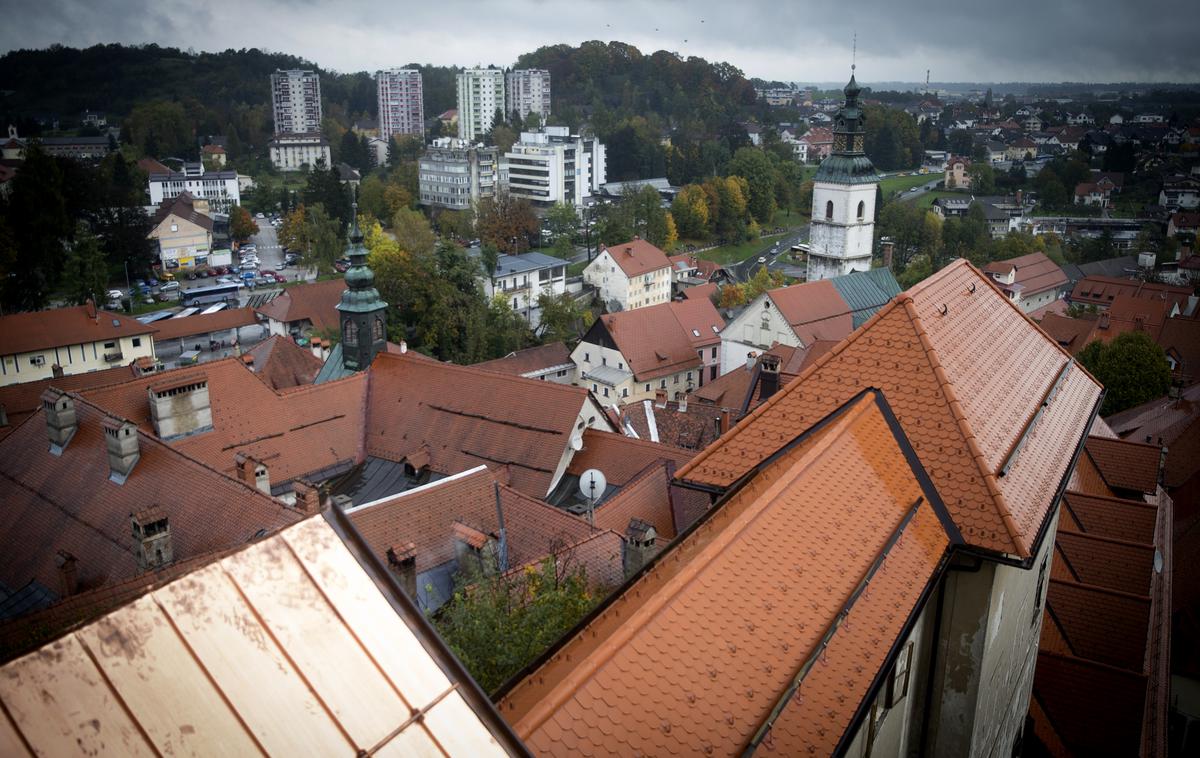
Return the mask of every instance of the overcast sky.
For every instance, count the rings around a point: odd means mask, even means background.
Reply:
[[[417,61],[443,65],[510,64],[522,53],[547,45],[598,39],[625,41],[648,53],[661,49],[729,62],[750,76],[802,82],[840,81],[848,77],[852,37],[857,32],[859,81],[923,81],[928,68],[934,81],[1199,81],[1195,0],[905,0],[431,0],[422,3],[411,0],[254,0],[203,2],[175,0],[0,0],[0,50],[45,47],[54,43],[76,46],[112,42],[157,44],[202,50],[255,47],[298,55],[335,71],[375,70]]]

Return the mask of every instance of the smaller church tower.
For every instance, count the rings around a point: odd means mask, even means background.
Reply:
[[[350,242],[346,252],[351,264],[344,276],[347,286],[336,309],[340,312],[340,318],[342,361],[344,369],[349,372],[366,369],[371,363],[375,355],[386,350],[386,315],[387,303],[383,301],[374,285],[374,274],[366,264],[367,253],[357,219],[357,205],[355,202],[353,223],[350,233]]]
[[[813,205],[810,232],[807,280],[813,281],[871,269],[877,185],[879,178],[864,150],[864,114],[857,99],[861,91],[853,74],[844,90],[845,102],[834,118],[832,153],[821,164],[814,178]]]

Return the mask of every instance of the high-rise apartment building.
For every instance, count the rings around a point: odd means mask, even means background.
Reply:
[[[526,199],[540,205],[548,205],[560,202],[579,207],[585,198],[597,192],[606,180],[606,147],[596,138],[571,135],[566,126],[548,126],[539,131],[523,132],[519,141],[502,157],[501,173],[508,191],[512,196]]]
[[[423,86],[421,73],[414,69],[390,69],[377,72],[378,111],[379,131],[381,138],[387,140],[394,134],[413,135],[423,135],[424,129]]]
[[[419,161],[419,202],[423,205],[458,210],[467,210],[480,199],[494,196],[497,184],[498,148],[473,144],[464,140],[446,137],[433,140]]]
[[[457,75],[458,117],[458,138],[474,141],[485,135],[492,129],[495,111],[505,109],[505,75],[501,69],[467,69]]]
[[[316,134],[321,131],[322,111],[319,78],[315,72],[304,70],[278,70],[271,75],[272,98],[276,135]]]
[[[515,111],[527,126],[539,126],[544,123],[551,110],[551,79],[549,71],[540,69],[513,70],[506,73],[505,100],[505,116],[509,119]],[[530,114],[537,114],[537,124],[530,123]]]

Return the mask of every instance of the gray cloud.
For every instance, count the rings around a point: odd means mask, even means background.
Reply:
[[[385,3],[362,0],[249,0],[200,4],[178,0],[43,0],[39,2],[0,0],[3,17],[18,20],[0,29],[0,50],[43,47],[56,43],[74,46],[111,42],[160,44],[200,50],[253,47],[294,54],[339,71],[374,70],[415,61],[446,65],[511,64],[519,54],[547,45],[596,39],[625,41],[648,53],[660,49],[729,62],[752,76],[805,82],[841,81],[848,73],[853,35],[858,36],[858,69],[861,81],[920,81],[929,68],[934,81],[1198,81],[1194,53],[1194,6],[1190,0],[1057,0],[1027,0],[893,3],[883,0],[741,0],[449,0]]]

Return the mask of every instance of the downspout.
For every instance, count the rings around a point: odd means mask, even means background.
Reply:
[[[942,586],[939,591],[937,600],[933,627],[935,636],[931,648],[926,686],[919,741],[920,749],[919,755],[929,755],[927,743],[936,668],[941,636],[941,631],[946,584],[943,578]],[[980,571],[984,561],[978,557],[974,557],[974,565],[956,565],[952,563],[946,568],[947,575],[951,572],[976,573]]]

